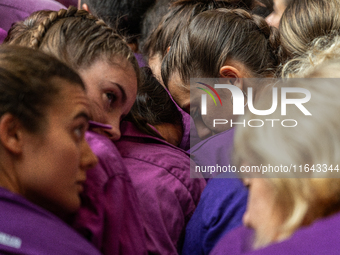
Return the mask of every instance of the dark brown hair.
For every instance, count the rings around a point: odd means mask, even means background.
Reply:
[[[147,67],[141,68],[143,80],[142,84],[138,89],[137,97],[135,103],[132,108],[128,116],[127,120],[132,122],[143,132],[150,135],[160,138],[164,139],[147,124],[158,125],[162,124],[167,123],[178,125],[182,125],[182,116],[174,102],[173,102],[165,88],[163,87],[153,75],[151,69]]]
[[[215,78],[219,77],[220,68],[229,60],[238,61],[247,67],[251,73],[252,77],[261,77],[273,76],[281,62],[281,50],[278,30],[268,25],[264,19],[258,16],[241,9],[218,9],[204,12],[196,16],[181,32],[178,36],[173,39],[169,53],[165,57],[162,64],[162,77],[166,86],[172,73],[177,72],[184,83],[188,84],[190,77],[196,77]]]
[[[250,10],[256,6],[256,2],[253,0],[242,1],[238,0],[180,0],[173,2],[169,11],[163,18],[158,26],[153,32],[147,40],[143,48],[143,52],[146,56],[150,58],[158,54],[163,58],[166,53],[167,49],[170,45],[171,41],[182,28],[189,23],[192,18],[198,14],[205,11],[220,8],[242,8]]]
[[[129,43],[135,43],[137,38],[141,32],[141,27],[142,19],[145,13],[156,1],[154,0],[88,0],[83,0],[80,2],[88,4],[90,11],[96,16],[105,21],[108,25],[116,30],[120,34],[126,37]]]
[[[28,131],[33,132],[43,132],[42,126],[45,121],[46,110],[57,97],[62,86],[62,83],[54,81],[57,77],[70,82],[74,86],[78,86],[85,90],[84,84],[78,75],[67,66],[56,59],[41,52],[27,48],[15,46],[0,46],[0,117],[6,113],[10,113],[17,118]]]

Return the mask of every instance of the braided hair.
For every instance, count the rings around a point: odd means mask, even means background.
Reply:
[[[99,58],[104,58],[110,62],[117,56],[127,59],[132,65],[136,73],[138,85],[140,81],[140,76],[139,67],[133,53],[128,46],[125,40],[112,29],[106,25],[103,21],[98,19],[84,10],[79,10],[72,6],[67,9],[62,9],[58,11],[40,11],[33,14],[24,21],[17,23],[10,32],[6,40],[6,44],[18,44],[32,48],[41,50],[56,57],[76,70],[87,68],[91,65]]]
[[[158,54],[163,58],[166,53],[167,49],[170,45],[171,40],[176,34],[180,32],[183,27],[188,23],[197,15],[205,11],[210,10],[221,8],[241,8],[250,11],[257,6],[256,1],[252,0],[177,0],[171,4],[169,12],[165,15],[156,29],[152,33],[143,46],[143,53],[150,58]]]
[[[274,76],[284,56],[283,52],[280,45],[280,38],[277,29],[270,27],[262,17],[250,13],[241,9],[228,9],[222,8],[204,12],[198,15],[173,39],[169,52],[165,57],[162,64],[162,77],[166,86],[170,76],[176,72],[184,83],[188,84],[191,77],[217,78],[221,67],[228,61],[237,61],[241,63],[250,71],[251,77],[256,77],[261,78],[270,76]]]

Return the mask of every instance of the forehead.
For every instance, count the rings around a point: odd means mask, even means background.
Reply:
[[[97,89],[101,89],[101,85],[105,87],[108,83],[112,83],[119,84],[121,88],[128,97],[134,97],[137,92],[137,75],[131,63],[125,58],[117,56],[109,60],[106,58],[102,58],[98,59],[90,66],[86,68],[79,71],[86,85],[88,92],[91,90],[92,92]]]
[[[71,114],[77,111],[84,111],[88,114],[89,106],[89,101],[87,97],[83,88],[79,85],[66,80],[61,78],[54,78],[54,82],[59,83],[59,93],[55,96],[50,108],[52,113],[58,113],[59,115],[66,114]]]

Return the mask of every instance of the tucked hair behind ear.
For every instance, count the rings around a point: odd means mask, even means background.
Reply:
[[[191,77],[217,78],[221,67],[229,61],[237,61],[245,66],[251,73],[252,77],[258,77],[260,78],[274,75],[284,56],[280,46],[280,37],[277,29],[269,26],[264,19],[258,16],[241,9],[219,9],[215,10],[210,10],[199,14],[183,29],[179,35],[172,40],[170,51],[165,57],[162,64],[162,77],[166,86],[170,77],[174,73],[178,73],[183,83],[188,84]]]
[[[183,27],[189,23],[191,19],[200,13],[209,10],[220,8],[243,8],[247,10],[251,10],[257,5],[255,0],[250,0],[244,1],[236,0],[180,0],[173,2],[169,11],[163,18],[158,26],[152,33],[145,43],[143,50],[144,54],[149,58],[150,58],[158,54],[162,59],[166,53],[172,39],[181,31]]]

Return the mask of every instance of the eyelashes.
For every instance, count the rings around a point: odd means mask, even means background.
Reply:
[[[117,99],[117,97],[114,93],[110,92],[108,92],[107,91],[106,96],[110,105],[114,103]]]
[[[88,127],[88,125],[84,124],[80,124],[82,125],[78,125],[73,131],[75,137],[77,141],[79,141],[83,139],[86,131]]]

